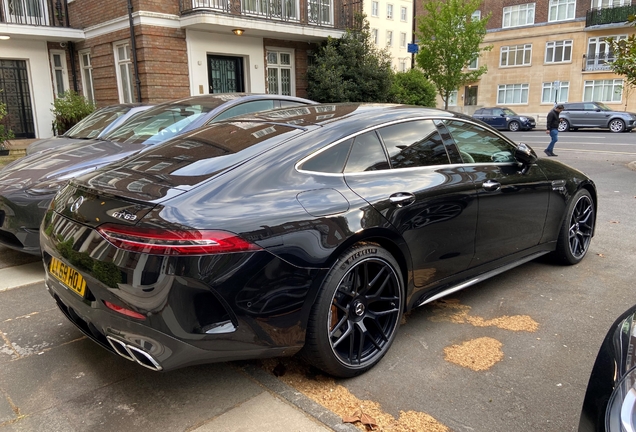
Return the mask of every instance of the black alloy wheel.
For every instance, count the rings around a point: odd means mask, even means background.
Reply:
[[[520,126],[519,122],[515,121],[511,121],[508,126],[509,131],[516,132],[520,130]]]
[[[388,350],[394,339],[399,326],[404,306],[403,284],[398,264],[388,251],[373,243],[360,243],[352,247],[335,262],[326,278],[312,311],[308,325],[306,346],[303,351],[304,358],[318,368],[337,377],[351,377],[361,374],[378,363]]]
[[[595,217],[594,204],[590,194],[586,189],[581,189],[575,194],[570,203],[558,238],[556,251],[557,257],[563,264],[576,264],[582,260],[588,251],[594,230],[595,222]]]

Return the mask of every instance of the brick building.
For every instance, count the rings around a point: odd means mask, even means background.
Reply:
[[[52,106],[55,97],[70,89],[78,91],[100,106],[124,102],[159,102],[192,95],[223,92],[276,93],[305,97],[307,88],[306,71],[309,57],[316,44],[329,36],[339,38],[353,21],[354,13],[362,11],[362,0],[112,0],[108,2],[97,0],[0,0],[0,90],[0,100],[8,104],[8,121],[17,137],[40,138],[51,136]]]
[[[476,82],[457,90],[449,105],[449,109],[472,114],[479,106],[509,106],[518,112],[534,115],[541,121],[556,102],[601,101],[616,110],[636,111],[636,97],[630,89],[625,87],[622,77],[611,72],[609,65],[614,58],[607,46],[606,37],[625,38],[636,31],[634,27],[627,23],[627,17],[636,13],[636,7],[624,0],[539,0],[532,2],[525,0],[484,0],[479,14],[484,17],[491,13],[484,45],[493,45],[492,51],[483,53],[477,62],[488,66],[488,72]],[[416,10],[417,15],[422,13],[421,8]]]

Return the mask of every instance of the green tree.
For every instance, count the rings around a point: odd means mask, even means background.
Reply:
[[[482,0],[432,0],[424,2],[424,15],[418,17],[419,52],[416,57],[417,64],[434,84],[447,109],[450,94],[460,87],[473,82],[488,71],[485,65],[473,70],[466,69],[469,64],[478,58],[481,52],[491,50],[493,46],[481,46],[486,34],[486,26],[491,14],[478,20],[471,19],[472,14],[480,8]]]
[[[83,96],[73,91],[66,91],[62,97],[55,99],[52,111],[54,118],[52,126],[54,133],[61,135],[85,117],[90,114],[95,110],[95,106]]]
[[[616,59],[610,64],[612,71],[619,75],[624,75],[626,83],[624,87],[626,95],[626,107],[629,95],[636,85],[636,34],[631,34],[626,39],[618,40],[611,38],[607,39],[611,49]],[[627,20],[633,25],[636,24],[636,16],[630,15]]]
[[[402,73],[396,73],[392,90],[394,102],[403,104],[418,105],[432,107],[436,107],[436,89],[432,82],[428,80],[422,71],[418,69],[413,69]]]
[[[391,100],[391,90],[394,73],[391,68],[390,56],[386,51],[377,49],[370,37],[370,27],[364,15],[359,15],[357,19],[356,28],[347,30],[345,34],[339,39],[329,38],[320,45],[315,55],[313,64],[308,67],[307,75],[308,81],[308,98],[321,102],[387,102]]]

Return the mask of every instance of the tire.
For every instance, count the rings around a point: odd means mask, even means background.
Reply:
[[[519,122],[515,121],[511,121],[508,125],[508,130],[512,132],[516,132],[520,130],[520,126]]]
[[[609,123],[609,128],[611,132],[618,133],[624,132],[626,126],[624,121],[620,119],[612,119]]]
[[[305,360],[321,370],[338,377],[352,377],[363,373],[378,363],[390,348],[398,329],[404,307],[404,288],[400,269],[396,261],[389,252],[376,243],[357,243],[341,255],[331,268],[325,279],[309,317],[306,342],[301,354]]]
[[[570,123],[566,120],[561,118],[558,127],[558,131],[561,132],[569,131],[570,129]]]
[[[555,258],[561,263],[567,265],[573,265],[579,263],[585,256],[588,250],[594,230],[595,222],[595,216],[593,200],[591,195],[586,189],[581,189],[574,194],[567,208],[565,217],[558,236],[556,249],[554,253]]]

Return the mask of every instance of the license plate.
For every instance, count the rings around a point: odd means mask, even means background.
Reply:
[[[57,259],[52,257],[49,267],[50,274],[61,282],[72,291],[83,297],[84,297],[86,289],[86,282],[80,273]]]

